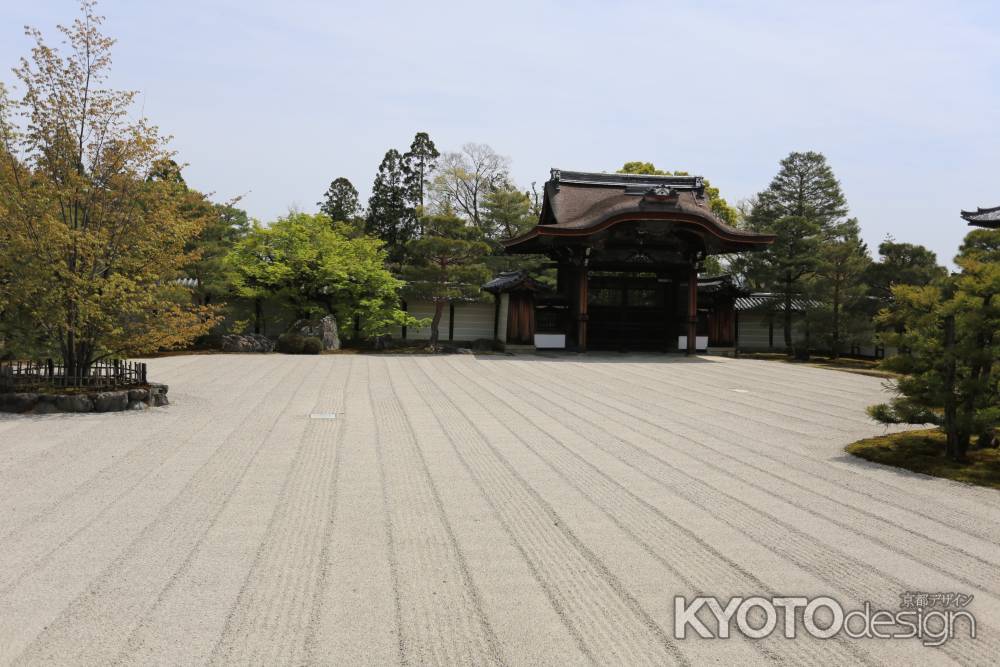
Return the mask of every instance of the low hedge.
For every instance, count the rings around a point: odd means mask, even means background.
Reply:
[[[289,354],[318,354],[323,351],[323,345],[322,340],[316,337],[308,337],[292,333],[287,333],[279,336],[276,348],[278,352]]]

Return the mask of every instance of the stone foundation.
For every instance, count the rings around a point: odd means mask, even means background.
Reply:
[[[131,410],[141,410],[151,407],[165,406],[169,403],[167,396],[168,385],[151,383],[146,387],[87,393],[65,394],[57,394],[26,392],[12,393],[0,393],[0,412],[40,414],[66,413],[109,412]]]

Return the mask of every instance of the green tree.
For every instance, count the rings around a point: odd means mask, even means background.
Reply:
[[[38,30],[26,30],[35,43],[30,56],[14,69],[24,94],[18,101],[0,96],[0,156],[10,177],[0,180],[0,199],[8,207],[3,221],[6,262],[15,258],[18,265],[1,288],[0,300],[18,311],[17,319],[60,354],[68,370],[86,375],[94,361],[110,355],[135,354],[182,346],[208,330],[215,322],[213,308],[193,305],[189,292],[175,282],[182,269],[193,259],[186,246],[206,225],[209,217],[194,213],[200,206],[191,207],[193,194],[185,187],[162,135],[144,119],[131,120],[135,92],[108,89],[113,40],[100,33],[102,18],[94,13],[93,2],[81,3],[81,16],[69,27],[61,26],[66,52],[47,44]]]
[[[233,245],[250,231],[250,222],[246,212],[231,203],[213,204],[205,203],[208,208],[206,215],[207,221],[200,236],[188,242],[188,249],[194,259],[183,270],[183,274],[194,282],[192,290],[195,303],[205,305],[218,304],[224,301],[231,291],[230,278],[226,259]]]
[[[346,177],[338,177],[332,181],[324,196],[323,201],[317,203],[320,207],[320,212],[336,222],[344,222],[353,224],[359,213],[359,198],[358,191]]]
[[[360,317],[363,336],[386,334],[392,326],[409,324],[411,320],[399,307],[399,291],[403,283],[392,276],[385,267],[386,256],[381,241],[368,237],[351,237],[333,225],[330,218],[322,214],[291,213],[266,227],[257,224],[234,247],[227,261],[238,293],[259,303],[264,297],[277,296],[290,300],[300,318],[331,314],[343,323]]]
[[[404,261],[406,244],[417,236],[418,226],[414,209],[409,204],[402,157],[396,149],[390,149],[385,155],[374,182],[368,208],[368,213],[365,226],[365,232],[380,239],[384,242],[390,261],[398,266]]]
[[[496,242],[514,237],[530,229],[537,221],[537,217],[531,214],[531,199],[527,194],[509,186],[501,186],[486,194],[482,204],[482,220],[484,235],[488,240]]]
[[[940,279],[933,284],[892,286],[893,303],[879,315],[880,320],[894,331],[885,337],[903,351],[883,362],[886,367],[904,374],[897,384],[897,396],[888,403],[873,406],[868,410],[874,418],[887,423],[937,424],[945,431],[947,438],[947,457],[957,461],[963,461],[974,435],[980,447],[995,444],[994,432],[1000,421],[1000,387],[998,383],[998,363],[1000,352],[1000,230],[975,230],[968,234],[955,261],[961,269],[960,275]]]
[[[935,253],[921,245],[897,242],[889,237],[878,246],[879,261],[871,264],[866,271],[865,281],[870,289],[870,294],[887,305],[892,297],[892,286],[897,285],[927,285],[945,277],[948,271],[938,264]]]
[[[504,252],[502,241],[519,235],[531,229],[538,220],[538,216],[533,209],[531,195],[509,186],[503,186],[492,191],[486,195],[483,205],[482,221],[486,230],[485,239],[491,247],[491,254],[484,260],[492,274],[505,271],[524,270],[532,274],[535,279],[545,284],[555,285],[555,270],[548,267],[551,263],[550,259],[543,255],[511,255]]]
[[[403,272],[407,285],[404,292],[408,297],[428,300],[434,303],[435,309],[431,324],[430,346],[435,347],[439,339],[439,325],[446,305],[454,301],[480,298],[480,287],[489,279],[490,274],[483,262],[491,247],[483,241],[480,231],[453,214],[447,213],[439,215],[425,216],[422,222],[425,235],[408,243],[407,252],[412,261]]]
[[[810,331],[818,333],[834,358],[841,354],[846,344],[870,341],[874,332],[871,325],[871,312],[867,305],[868,286],[864,283],[864,277],[872,262],[866,244],[860,239],[860,228],[856,219],[850,219],[842,225],[839,237],[822,244],[818,258],[812,295],[819,305],[810,314]]]
[[[727,224],[736,225],[739,219],[738,211],[730,205],[721,195],[719,189],[712,186],[708,180],[704,178],[705,193],[712,211]],[[617,173],[626,174],[660,175],[665,176],[690,176],[688,171],[666,171],[658,169],[650,162],[632,161],[625,163]]]
[[[816,274],[824,245],[841,238],[849,227],[846,223],[847,205],[839,184],[823,155],[815,152],[793,153],[781,161],[779,171],[766,190],[758,194],[745,224],[753,231],[774,234],[777,238],[767,250],[745,257],[743,269],[750,285],[769,289],[780,295],[784,320],[784,343],[789,352],[792,348],[792,300],[799,297],[808,297],[809,280]]]
[[[435,170],[440,154],[427,132],[418,132],[415,136],[408,151],[402,157],[403,162],[404,180],[407,192],[407,199],[414,208],[423,209],[425,202],[425,194],[431,173]]]

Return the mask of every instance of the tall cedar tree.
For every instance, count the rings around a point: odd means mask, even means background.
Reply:
[[[897,332],[883,335],[888,343],[898,346],[902,353],[883,362],[886,367],[904,374],[897,383],[897,395],[891,402],[868,408],[873,417],[886,423],[939,424],[947,435],[947,457],[963,462],[974,435],[980,447],[996,446],[995,430],[1000,421],[1000,383],[996,365],[1000,355],[1000,230],[974,230],[967,235],[955,260],[962,272],[925,285],[896,285],[892,287],[893,301],[880,315],[881,322]]]
[[[415,136],[408,151],[403,156],[404,181],[406,186],[408,202],[421,213],[425,203],[425,194],[431,173],[435,170],[440,154],[427,132],[418,132]]]
[[[446,306],[450,303],[461,300],[472,300],[480,297],[480,288],[491,276],[483,261],[491,247],[483,241],[479,230],[452,214],[447,212],[441,215],[425,216],[422,222],[424,233],[421,238],[412,240],[407,244],[407,254],[411,262],[404,271],[404,279],[408,282],[404,292],[408,297],[428,300],[434,303],[434,314],[430,324],[431,332],[430,345],[435,348],[439,339],[439,326]]]
[[[359,209],[359,195],[357,190],[346,177],[339,177],[332,181],[324,196],[323,201],[317,203],[320,207],[320,211],[334,221],[352,223],[358,215]]]
[[[758,232],[774,234],[777,238],[769,248],[748,258],[747,275],[752,284],[767,286],[781,296],[784,324],[784,343],[789,352],[792,348],[792,300],[806,293],[805,284],[816,272],[823,245],[843,236],[848,206],[838,182],[822,153],[811,152],[794,152],[781,161],[779,171],[767,189],[758,195],[746,222],[749,228]]]
[[[215,321],[212,308],[194,305],[187,290],[174,281],[195,257],[184,246],[207,225],[210,206],[191,206],[193,194],[178,179],[157,171],[171,160],[164,137],[144,119],[131,120],[135,92],[107,89],[113,40],[100,33],[101,17],[95,14],[93,2],[81,2],[81,16],[69,27],[60,26],[67,52],[48,45],[38,30],[27,29],[36,46],[14,71],[24,92],[20,101],[0,96],[0,159],[4,160],[1,199],[8,209],[4,220],[4,251],[0,264],[16,260],[16,271],[0,270],[11,279],[1,285],[0,301],[18,310],[18,318],[59,352],[69,372],[87,374],[93,362],[105,356],[143,353],[184,345],[209,330]],[[27,119],[21,126],[13,119],[19,116]]]
[[[418,226],[414,209],[409,202],[402,157],[396,149],[390,149],[385,155],[374,182],[369,203],[365,227],[365,232],[382,240],[388,253],[389,261],[398,266],[402,264],[405,257],[407,243],[417,236]]]

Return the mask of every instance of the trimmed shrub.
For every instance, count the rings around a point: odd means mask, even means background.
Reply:
[[[289,354],[302,354],[305,346],[305,338],[299,334],[289,333],[279,335],[276,348],[278,352]]]
[[[304,354],[318,354],[324,350],[323,341],[317,337],[304,337],[301,353]]]

